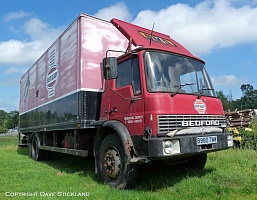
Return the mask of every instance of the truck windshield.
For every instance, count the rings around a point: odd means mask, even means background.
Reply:
[[[146,52],[144,56],[145,61],[145,65],[147,84],[147,88],[149,92],[170,92],[171,94],[182,93],[202,95],[215,96],[215,92],[214,91],[210,80],[206,71],[203,63],[199,61],[190,58],[177,55],[173,54],[158,52],[150,51],[152,52]]]

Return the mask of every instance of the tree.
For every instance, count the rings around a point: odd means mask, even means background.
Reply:
[[[240,88],[243,94],[241,98],[233,100],[231,92],[230,93],[229,95],[223,95],[225,94],[221,91],[218,91],[216,92],[217,96],[221,101],[223,105],[224,110],[227,111],[241,110],[248,109],[256,109],[257,107],[257,90],[253,88],[253,86],[249,84],[242,84]]]
[[[11,111],[5,119],[4,122],[4,127],[8,129],[13,129],[18,126],[19,118],[19,112],[17,111]]]
[[[7,117],[7,112],[3,111],[5,110],[0,110],[0,127],[3,126],[5,118]]]
[[[241,109],[252,109],[257,108],[257,90],[253,88],[253,86],[249,84],[242,84],[240,88],[243,94],[243,96],[241,98]]]
[[[8,113],[3,110],[0,110],[0,134],[5,133],[9,130],[8,129],[4,127],[4,122],[8,114],[6,114]]]
[[[224,110],[227,111],[232,109],[232,105],[227,96],[224,95],[223,91],[217,91],[216,93],[217,97],[221,100],[223,107]]]
[[[7,133],[8,131],[8,129],[0,126],[0,134]]]

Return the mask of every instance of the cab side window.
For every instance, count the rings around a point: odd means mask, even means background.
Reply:
[[[119,64],[118,65],[118,77],[116,81],[116,87],[119,88],[130,85],[132,85],[133,89],[134,95],[138,95],[141,94],[140,76],[139,69],[138,58],[132,58],[130,59],[125,61]]]

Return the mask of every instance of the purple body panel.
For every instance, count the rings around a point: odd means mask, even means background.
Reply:
[[[66,30],[55,42],[34,64],[21,79],[20,88],[20,114],[24,113],[61,98],[79,91],[93,91],[98,92],[103,90],[102,60],[106,55],[106,51],[110,49],[122,51],[126,51],[128,40],[109,22],[82,14],[66,29]],[[121,54],[115,53],[110,52],[107,56],[117,56]]]

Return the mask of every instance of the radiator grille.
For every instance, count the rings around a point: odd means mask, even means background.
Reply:
[[[159,115],[158,117],[157,115],[158,125],[158,134],[166,134],[174,130],[179,130],[186,127],[182,127],[182,122],[185,121],[189,121],[196,124],[195,126],[197,126],[197,124],[205,123],[207,121],[215,121],[215,122],[219,121],[219,125],[216,125],[217,128],[218,127],[224,127],[226,123],[226,121],[225,116],[203,115]],[[212,126],[216,126],[214,125],[212,125]]]

